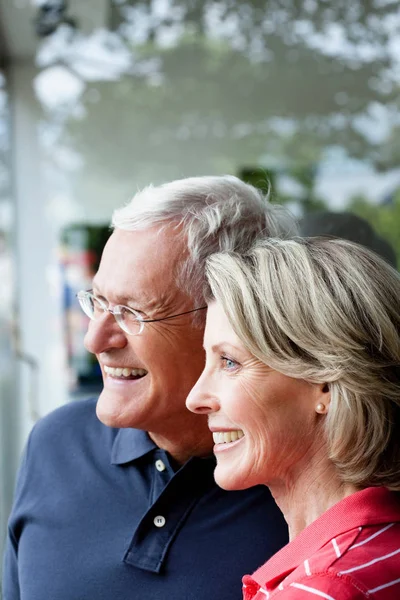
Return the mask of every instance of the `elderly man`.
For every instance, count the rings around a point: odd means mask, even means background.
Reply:
[[[232,176],[185,179],[139,192],[128,206],[116,211],[113,220],[114,230],[104,250],[99,270],[93,281],[93,289],[78,294],[82,308],[91,319],[85,343],[88,350],[97,356],[105,385],[97,401],[91,400],[68,404],[41,420],[31,433],[20,470],[14,507],[10,519],[4,573],[4,600],[122,600],[141,599],[230,600],[241,597],[241,574],[252,571],[287,541],[287,530],[281,515],[265,487],[235,492],[220,491],[213,479],[212,441],[205,421],[185,410],[185,398],[202,371],[204,360],[202,345],[205,311],[202,295],[204,258],[218,249],[245,250],[260,232],[275,236],[287,234],[294,224],[278,206],[270,205],[260,192]]]

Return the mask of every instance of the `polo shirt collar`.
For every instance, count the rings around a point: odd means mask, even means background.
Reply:
[[[279,580],[291,572],[333,538],[355,528],[368,525],[377,525],[392,522],[400,522],[400,494],[393,493],[382,487],[371,487],[355,493],[345,498],[333,506],[307,527],[292,541],[283,548],[250,577],[260,586],[272,586]]]
[[[111,454],[111,464],[115,464],[118,465],[127,463],[135,460],[158,448],[146,432],[137,429],[127,428],[119,429],[113,443]]]

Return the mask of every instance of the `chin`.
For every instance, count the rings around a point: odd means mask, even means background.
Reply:
[[[238,474],[231,474],[221,471],[217,464],[217,466],[214,472],[214,478],[218,486],[223,489],[227,491],[243,490],[251,487],[246,482],[245,478],[238,476]]]
[[[96,407],[96,414],[99,420],[105,425],[109,427],[117,428],[136,427],[136,424],[133,422],[132,415],[133,410],[127,410],[128,402],[122,398],[103,389],[103,390],[98,399]]]
[[[96,414],[99,420],[105,425],[109,427],[120,428],[122,419],[120,415],[114,413],[113,411],[109,411],[99,399],[96,408]]]

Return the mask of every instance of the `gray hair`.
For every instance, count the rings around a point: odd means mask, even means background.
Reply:
[[[326,436],[329,455],[344,482],[363,487],[381,485],[400,491],[400,274],[376,254],[360,245],[341,239],[301,238],[290,240],[265,240],[258,242],[244,257],[234,253],[220,253],[209,258],[206,267],[211,296],[220,302],[235,332],[249,351],[261,361],[288,376],[329,385],[331,399],[326,425]]]
[[[203,302],[204,274],[205,259],[211,254],[220,251],[232,251],[243,252],[247,250],[259,235],[283,237],[297,232],[294,219],[283,207],[269,202],[269,193],[264,195],[261,191],[232,175],[195,177],[178,180],[155,187],[151,185],[138,192],[128,205],[115,211],[112,220],[113,227],[128,230],[141,230],[156,226],[162,229],[171,224],[175,227],[177,236],[185,239],[189,253],[178,271],[178,285],[188,293],[198,304]]]

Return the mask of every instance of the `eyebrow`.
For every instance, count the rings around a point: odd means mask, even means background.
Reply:
[[[230,348],[234,350],[239,352],[243,352],[243,349],[241,349],[230,342],[223,341],[212,345],[210,349],[211,349],[212,352],[223,352],[226,348]],[[204,349],[206,350],[205,346]]]

